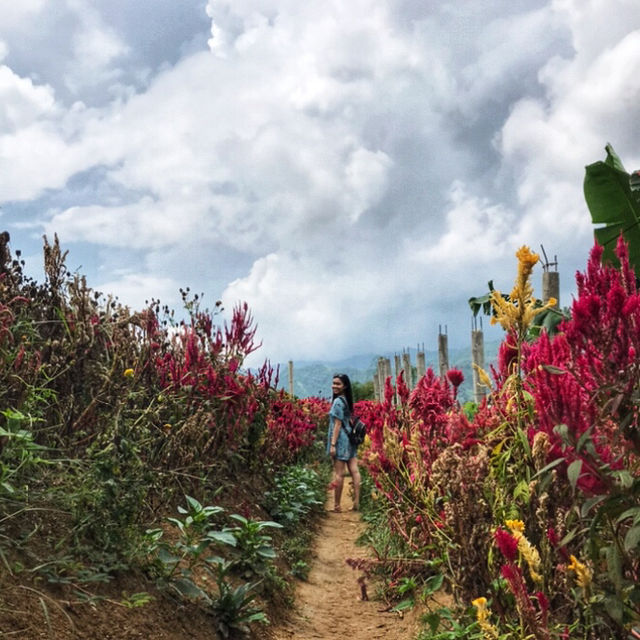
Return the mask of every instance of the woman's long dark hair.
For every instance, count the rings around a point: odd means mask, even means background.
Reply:
[[[350,412],[353,412],[353,397],[351,383],[349,377],[345,374],[335,374],[332,378],[337,378],[341,380],[345,388],[343,393],[347,402]],[[332,399],[332,401],[338,397],[334,392]]]

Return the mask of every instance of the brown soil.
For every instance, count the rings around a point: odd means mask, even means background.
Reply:
[[[333,640],[337,638],[346,638],[350,640],[372,640],[386,638],[409,640],[417,633],[417,612],[411,612],[405,616],[394,612],[386,611],[382,603],[373,599],[363,600],[361,586],[357,581],[361,574],[347,565],[346,558],[366,558],[366,549],[355,544],[364,527],[358,513],[350,510],[352,504],[349,496],[343,496],[343,513],[329,512],[320,529],[314,553],[313,562],[308,581],[299,583],[296,589],[296,606],[293,614],[287,622],[269,632],[271,640]],[[373,597],[372,586],[368,585],[368,596]],[[332,505],[332,499],[329,495],[327,509]]]
[[[16,571],[21,565],[19,559],[2,556],[0,560],[0,638],[20,640],[177,640],[217,640],[214,619],[195,605],[183,604],[151,588],[150,583],[141,576],[124,576],[105,585],[91,584],[85,594],[78,590],[78,585],[51,585],[41,581],[29,580],[24,571]],[[384,638],[411,640],[417,632],[417,611],[410,612],[405,616],[384,610],[384,604],[373,599],[375,589],[374,585],[366,585],[371,600],[363,600],[358,578],[362,574],[345,563],[347,558],[361,558],[366,556],[366,549],[354,543],[364,528],[358,513],[350,510],[352,504],[348,495],[343,495],[343,513],[329,512],[319,528],[308,580],[298,582],[295,587],[295,604],[292,611],[271,611],[270,616],[275,623],[271,626],[255,625],[252,638],[263,640],[326,640],[343,637],[353,640],[372,640]],[[125,605],[128,595],[147,592],[153,599],[142,607],[130,608]]]

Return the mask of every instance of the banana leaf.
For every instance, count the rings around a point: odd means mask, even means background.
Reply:
[[[616,243],[621,232],[629,246],[629,259],[637,275],[640,274],[640,203],[639,192],[632,191],[630,184],[630,177],[611,145],[607,143],[605,150],[607,155],[605,160],[588,165],[585,169],[584,188],[584,195],[593,223],[596,227],[594,231],[595,239],[604,249],[603,259],[615,265],[619,265],[615,252]]]

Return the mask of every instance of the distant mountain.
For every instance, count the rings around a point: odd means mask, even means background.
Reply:
[[[294,394],[301,398],[314,396],[327,398],[331,396],[331,379],[336,373],[347,374],[352,381],[363,383],[372,380],[376,370],[378,357],[385,357],[391,359],[392,373],[395,377],[394,360],[394,353],[364,354],[337,361],[294,361],[293,366]],[[449,349],[449,368],[459,368],[463,373],[465,378],[459,390],[459,398],[461,402],[473,399],[471,356],[471,347],[458,349]],[[500,341],[485,342],[484,349],[485,370],[497,362],[497,355]],[[438,373],[438,351],[425,351],[426,366]],[[289,390],[288,363],[280,363],[280,387]],[[416,365],[416,349],[409,349],[412,366]]]

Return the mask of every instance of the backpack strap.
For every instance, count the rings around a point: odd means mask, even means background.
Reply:
[[[345,416],[345,420],[342,421],[341,428],[345,429],[345,433],[350,434],[345,425],[345,421],[352,430],[351,419],[352,415],[347,402],[343,395],[338,397],[343,401],[346,411]]]

